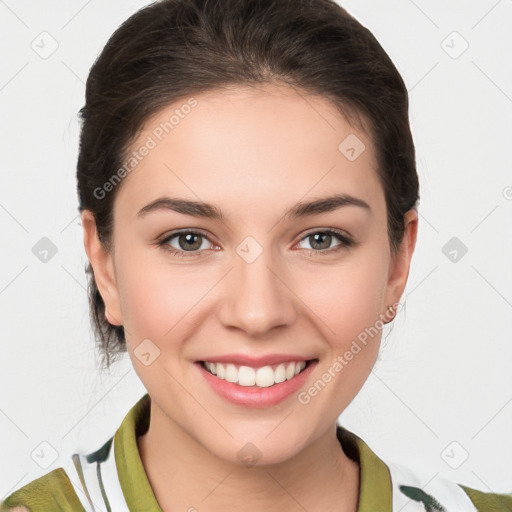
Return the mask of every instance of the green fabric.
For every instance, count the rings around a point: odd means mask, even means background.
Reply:
[[[360,454],[361,465],[360,466],[360,491],[359,502],[357,512],[392,512],[391,478],[387,466],[370,449],[362,439],[352,434],[355,438]]]
[[[359,464],[360,488],[357,512],[392,512],[392,502],[391,477],[388,469],[384,462],[374,453],[362,439],[355,434],[338,425],[337,430],[337,436],[346,455]]]
[[[139,453],[136,438],[146,432],[149,426],[150,398],[147,393],[133,406],[124,419],[115,436],[114,446],[115,458],[122,490],[126,501],[129,505],[132,512],[162,512],[160,507],[154,495],[143,466]]]
[[[63,468],[58,468],[34,480],[12,494],[3,502],[0,503],[0,512],[8,512],[12,507],[19,506],[26,506],[30,512],[85,512],[76,494],[69,478]]]
[[[506,494],[487,493],[467,487],[463,485],[459,484],[462,489],[466,492],[479,512],[512,512],[512,493]]]

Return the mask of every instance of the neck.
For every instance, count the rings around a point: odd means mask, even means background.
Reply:
[[[359,465],[346,456],[336,436],[336,425],[306,448],[290,459],[278,464],[251,467],[232,463],[215,456],[151,403],[150,429],[137,439],[140,456],[157,501],[164,512],[175,510],[210,512],[240,509],[248,512],[264,510],[268,512],[287,510],[307,510],[311,512],[318,510],[334,510],[342,512],[356,512],[359,492]]]

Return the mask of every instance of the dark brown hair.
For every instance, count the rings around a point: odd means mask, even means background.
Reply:
[[[105,184],[119,173],[130,147],[146,121],[164,107],[194,94],[229,86],[280,83],[293,87],[302,94],[322,95],[331,101],[350,122],[365,128],[375,147],[379,177],[384,190],[387,208],[388,236],[392,250],[396,251],[404,235],[404,214],[416,205],[419,195],[414,146],[408,119],[408,93],[400,74],[372,33],[332,0],[162,0],[151,4],[135,13],[116,30],[93,65],[87,80],[85,105],[80,111],[81,131],[77,173],[79,212],[87,208],[94,214],[99,238],[106,249],[111,250],[114,199],[122,183],[106,191]],[[91,320],[104,363],[108,367],[126,348],[124,328],[107,323],[105,316],[105,305],[96,285],[90,262],[87,266]]]

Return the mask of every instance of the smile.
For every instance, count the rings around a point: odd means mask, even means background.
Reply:
[[[277,364],[272,366],[268,365],[257,368],[229,363],[216,363],[205,361],[201,361],[202,366],[211,374],[220,379],[246,387],[253,386],[264,388],[278,384],[290,379],[302,372],[311,361],[293,361]]]

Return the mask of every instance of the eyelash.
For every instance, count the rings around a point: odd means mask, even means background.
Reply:
[[[313,235],[319,233],[323,234],[334,235],[342,243],[330,249],[320,250],[311,249],[307,251],[314,256],[321,256],[328,255],[343,249],[357,245],[354,241],[345,235],[340,231],[330,228],[325,229],[320,229],[309,232],[298,242],[300,242]],[[199,235],[209,240],[209,238],[205,234],[200,231],[188,230],[184,230],[172,234],[158,241],[157,245],[167,252],[174,256],[187,258],[200,256],[201,251],[183,251],[172,248],[167,244],[170,240],[180,235],[187,234]]]

